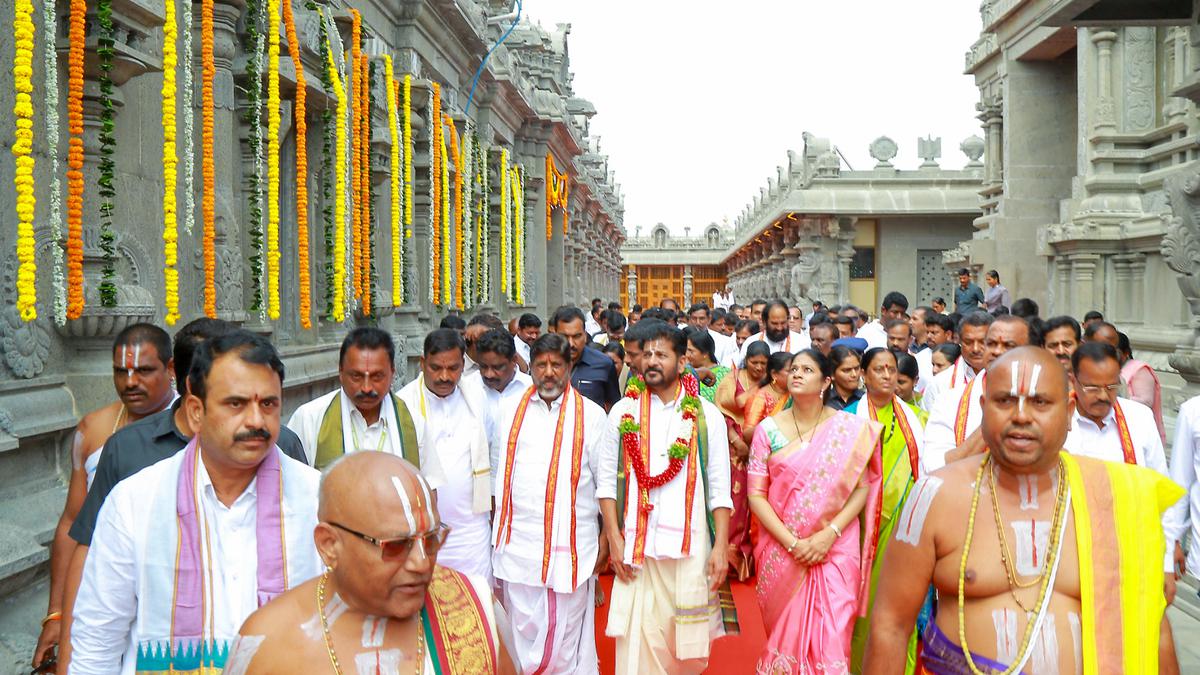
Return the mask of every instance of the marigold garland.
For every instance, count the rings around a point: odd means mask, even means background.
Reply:
[[[98,136],[100,156],[98,166],[97,193],[100,198],[99,211],[99,237],[102,261],[101,282],[98,288],[99,301],[102,307],[113,307],[117,305],[115,278],[115,236],[112,223],[115,197],[115,166],[114,159],[116,144],[114,129],[115,108],[113,100],[115,88],[110,76],[114,59],[115,32],[112,17],[112,0],[98,0],[96,17],[98,29],[96,54],[100,74],[98,80],[101,110]]]
[[[53,298],[54,320],[60,326],[65,325],[67,296],[65,283],[64,254],[60,241],[62,236],[61,219],[61,184],[58,172],[59,123],[58,106],[59,93],[58,84],[58,69],[56,45],[57,27],[56,0],[43,0],[42,11],[42,43],[45,80],[44,95],[44,107],[46,142],[50,164],[51,183],[48,219],[51,225],[51,233],[53,264]]]
[[[390,54],[384,54],[383,58],[385,66],[385,72],[387,99],[388,123],[391,144],[390,151],[389,191],[390,205],[390,222],[392,282],[392,305],[397,308],[402,304],[403,288],[401,251],[402,243],[401,222],[403,215],[401,208],[401,166],[400,149],[401,140],[397,118],[396,83],[394,75],[393,62]]]
[[[516,304],[523,305],[525,284],[524,275],[525,236],[524,191],[524,166],[517,165],[512,177],[513,200],[514,260],[514,300]]]
[[[278,320],[280,314],[279,291],[279,269],[280,261],[279,238],[280,216],[280,167],[279,163],[281,122],[279,80],[280,36],[279,28],[280,18],[280,0],[267,0],[266,28],[268,33],[267,74],[267,210],[266,254],[268,315],[271,320]]]
[[[19,265],[17,283],[17,308],[22,320],[31,321],[37,318],[35,241],[33,224],[35,211],[34,176],[35,161],[32,154],[33,134],[33,102],[32,65],[34,46],[35,26],[32,19],[33,7],[31,0],[16,0],[13,25],[14,41],[13,77],[15,94],[13,110],[15,118],[15,137],[11,150],[15,160],[14,186],[16,193],[17,233],[16,252]]]
[[[202,180],[203,192],[202,199],[204,282],[204,308],[206,316],[216,319],[215,258],[215,169],[214,146],[214,87],[215,71],[214,48],[214,0],[202,0],[201,8],[202,114]]]
[[[443,128],[443,141],[440,147],[441,183],[442,190],[440,203],[442,212],[441,218],[442,230],[441,238],[442,246],[442,257],[441,266],[443,278],[442,283],[442,304],[449,307],[453,300],[451,248],[452,244],[451,237],[452,220],[451,205],[451,183],[449,175],[449,159],[448,144]]]
[[[177,174],[176,131],[177,127],[176,106],[177,26],[174,0],[164,0],[165,19],[163,30],[163,82],[161,88],[161,110],[163,134],[163,213],[164,277],[166,320],[167,325],[174,325],[180,315],[179,308],[177,256],[178,242],[177,215]]]
[[[441,304],[440,298],[441,280],[441,221],[442,209],[440,204],[442,167],[441,156],[442,139],[441,110],[441,91],[439,82],[432,82],[432,105],[429,118],[432,138],[431,158],[431,182],[433,199],[430,203],[432,240],[431,245],[432,268],[431,279],[432,284],[431,295],[431,302],[435,305]]]
[[[656,475],[650,475],[648,464],[642,457],[640,441],[642,422],[629,413],[623,415],[619,424],[619,431],[627,466],[631,467],[637,478],[638,489],[644,498],[649,489],[659,488],[673,480],[680,472],[687,457],[695,437],[697,414],[701,406],[698,394],[698,382],[695,376],[686,372],[680,378],[680,383],[683,389],[683,397],[681,403],[682,432],[668,448],[668,467],[662,472]],[[636,402],[645,391],[643,386],[641,391],[627,393],[627,397]]]
[[[553,232],[552,213],[554,208],[561,208],[565,210],[562,217],[563,235],[567,234],[567,215],[566,211],[568,199],[568,175],[564,172],[558,172],[552,154],[548,152],[546,156],[546,171],[545,175],[546,197],[546,237],[548,241],[552,238]]]
[[[404,160],[405,202],[405,212],[406,238],[412,237],[411,226],[413,222],[414,199],[413,195],[414,187],[413,160],[414,148],[412,135],[411,120],[412,107],[411,102],[411,88],[412,78],[411,74],[405,74],[403,82],[403,126]]]
[[[331,309],[331,316],[334,321],[340,323],[345,320],[346,274],[345,263],[346,257],[345,234],[346,212],[346,174],[344,169],[346,162],[346,117],[347,107],[346,94],[339,77],[329,36],[327,34],[325,43],[327,60],[327,71],[337,103],[336,113],[335,174],[335,214],[333,220],[334,233],[333,238],[333,274],[334,298]]]
[[[85,22],[86,10],[86,0],[71,0],[68,36],[69,41],[67,110],[68,114],[68,169],[66,174],[68,186],[67,211],[68,234],[67,239],[67,318],[72,320],[80,317],[84,306],[82,220],[83,192],[83,108],[82,104],[83,88],[84,53],[86,34]]]
[[[359,190],[362,200],[360,208],[360,235],[362,259],[359,266],[360,286],[362,293],[362,313],[369,316],[372,312],[373,283],[372,285],[374,259],[373,252],[374,241],[372,234],[372,187],[370,179],[370,148],[372,97],[371,79],[367,55],[360,51],[359,58],[360,105],[359,182]]]
[[[501,290],[507,300],[512,296],[509,292],[511,285],[510,279],[511,273],[509,265],[511,253],[510,238],[508,231],[509,192],[508,187],[510,183],[509,175],[508,154],[507,149],[501,149],[499,176],[500,200],[499,214],[501,286]]]
[[[361,99],[359,58],[361,41],[361,13],[357,10],[351,9],[352,26],[351,31],[349,60],[346,66],[350,100],[351,130],[351,190],[353,205],[351,233],[354,266],[352,279],[355,299],[362,297],[361,281],[362,244],[361,233],[362,222],[361,215],[362,195],[360,191],[361,184],[360,177],[361,110],[362,106]]]
[[[453,209],[454,249],[453,255],[447,250],[447,259],[454,258],[455,262],[455,276],[453,292],[453,298],[454,306],[460,311],[464,309],[463,294],[464,260],[463,229],[463,161],[456,124],[449,115],[445,115],[446,123],[450,131],[450,156],[454,163],[454,205]]]
[[[474,252],[474,240],[472,236],[473,214],[473,155],[472,141],[475,137],[473,122],[467,117],[464,122],[464,130],[460,139],[460,167],[462,192],[459,201],[460,214],[459,219],[461,230],[459,238],[461,260],[459,286],[461,290],[464,311],[473,307]]]
[[[299,315],[301,327],[305,329],[311,328],[311,284],[309,261],[308,204],[307,186],[308,176],[307,159],[306,82],[292,8],[291,0],[283,0],[283,15],[289,50],[296,76],[296,88],[293,115],[295,130],[296,158],[295,195],[296,200],[298,276],[299,280]],[[274,289],[277,295],[278,273],[277,268]],[[278,298],[275,303],[278,312]]]

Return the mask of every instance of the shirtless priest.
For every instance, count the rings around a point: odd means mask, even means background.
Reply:
[[[1156,472],[1141,467],[1077,457],[1062,451],[1070,417],[1066,375],[1048,350],[1020,346],[990,363],[983,398],[982,436],[991,452],[957,461],[921,479],[910,492],[883,565],[888,584],[880,586],[867,649],[865,673],[901,673],[908,641],[931,581],[939,596],[937,615],[921,628],[923,670],[939,675],[981,672],[1158,674],[1158,648],[1164,624],[1162,512],[1181,497],[1184,491]]]
[[[280,673],[441,673],[445,675],[515,673],[509,655],[499,640],[492,594],[485,580],[436,565],[437,554],[449,531],[439,518],[428,484],[416,468],[394,454],[363,450],[334,460],[321,482],[315,543],[326,568],[325,573],[279,596],[247,619],[226,663],[225,675]]]

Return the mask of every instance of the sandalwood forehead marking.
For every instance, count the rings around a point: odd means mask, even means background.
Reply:
[[[1017,398],[1019,411],[1023,413],[1027,397],[1037,397],[1037,385],[1042,369],[1041,364],[1031,364],[1024,361],[1014,360],[1010,366],[1011,386],[1010,395]]]
[[[432,497],[426,481],[423,476],[419,475],[415,476],[416,481],[420,487],[423,499],[417,504],[417,508],[424,514],[426,518],[425,522],[421,524],[423,529],[428,529],[435,521],[433,512]]]
[[[413,511],[407,491],[399,476],[391,476],[391,481],[398,495],[402,505],[406,523],[410,534],[416,533],[416,524],[413,515]]]

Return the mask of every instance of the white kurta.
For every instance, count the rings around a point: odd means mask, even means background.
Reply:
[[[943,394],[953,389],[961,387],[972,380],[976,374],[974,370],[961,356],[955,363],[932,378],[923,395],[922,406],[932,414]]]
[[[674,559],[683,558],[682,547],[686,510],[691,510],[691,537],[693,554],[704,549],[700,544],[708,542],[707,511],[719,508],[732,509],[728,440],[723,416],[713,404],[701,398],[708,434],[708,505],[704,503],[703,478],[698,466],[696,490],[691,504],[685,504],[686,465],[675,479],[663,486],[649,491],[649,501],[653,508],[649,516],[646,530],[645,553],[646,558]],[[650,397],[650,460],[648,470],[652,475],[666,470],[669,462],[668,447],[679,436],[683,423],[680,409],[682,395],[667,403],[647,392]],[[621,447],[619,427],[622,415],[629,413],[638,418],[638,401],[624,397],[610,411],[608,419],[608,440],[603,447],[596,495],[598,499],[616,499],[618,458]],[[625,539],[624,562],[631,565],[637,517],[637,503],[634,499],[628,504],[623,530]],[[637,496],[637,478],[630,468],[627,473],[630,494]]]
[[[770,349],[771,353],[776,353],[782,351],[787,351],[794,354],[811,346],[811,340],[807,335],[789,331],[788,335],[783,341],[775,342],[769,340],[763,332],[752,335],[744,342],[738,355],[736,364],[739,368],[743,366],[746,354],[750,344],[760,341],[765,342]]]
[[[954,429],[963,396],[969,396],[969,403],[964,438],[969,437],[982,423],[982,408],[979,400],[983,392],[983,381],[976,382],[972,380],[969,384],[957,387],[946,392],[941,396],[930,415],[924,431],[924,451],[920,458],[922,476],[945,466],[945,454],[958,446]],[[939,376],[946,374],[944,370]]]
[[[1168,511],[1167,529],[1165,533],[1169,542],[1182,541],[1190,529],[1186,551],[1188,573],[1195,575],[1200,568],[1200,395],[1183,403],[1176,418],[1176,428],[1170,463],[1170,477],[1187,491],[1187,496]],[[1169,544],[1168,551],[1174,547]]]
[[[887,334],[885,329],[879,320],[875,320],[864,324],[857,332],[855,336],[866,341],[868,345],[868,349],[883,348],[887,348]]]
[[[934,377],[932,369],[932,349],[927,348],[913,354],[918,366],[918,380],[914,390],[925,395],[925,394]]]
[[[497,578],[532,586],[548,586],[561,593],[573,592],[590,577],[598,554],[599,520],[596,480],[602,449],[608,438],[605,413],[598,405],[583,396],[583,448],[574,515],[570,510],[573,441],[575,428],[575,405],[573,391],[564,418],[562,438],[559,451],[550,563],[546,583],[541,578],[544,548],[547,483],[557,422],[565,394],[549,404],[536,394],[528,404],[515,449],[511,480],[512,526],[510,542],[499,545],[493,554],[494,573]],[[506,402],[501,415],[495,489],[498,513],[503,500],[506,482],[507,445],[519,400]],[[572,514],[574,516],[578,574],[573,584],[570,554]],[[502,525],[500,516],[494,519],[493,542]]]
[[[532,384],[532,378],[516,369],[513,377],[503,391],[497,391],[486,384],[478,371],[462,379],[462,387],[470,391],[475,399],[486,402],[483,407],[484,427],[490,450],[491,480],[494,484],[497,465],[496,458],[496,446],[501,418],[501,411],[508,402],[520,399]]]
[[[170,613],[173,589],[146,588],[148,552],[163,541],[163,528],[175,529],[175,522],[160,523],[153,505],[163,491],[173,504],[185,449],[177,455],[157,463],[118,483],[101,509],[76,600],[71,638],[73,651],[71,674],[110,673],[135,674],[139,640],[146,636],[148,615]],[[204,619],[204,627],[212,626],[210,637],[219,644],[233,641],[245,619],[257,609],[257,487],[255,478],[230,507],[220,503],[202,460],[195,474],[201,512],[197,517],[208,536],[211,566],[205,577],[208,602]],[[284,473],[283,516],[288,584],[293,587],[315,577],[323,567],[311,535],[317,522],[317,496],[320,473],[289,458],[276,448]]]
[[[406,403],[414,417],[422,462],[434,455],[446,471],[446,483],[438,489],[437,499],[440,518],[453,529],[438,556],[438,563],[464,573],[482,576],[491,579],[490,512],[479,512],[474,508],[476,483],[472,460],[477,451],[487,453],[485,424],[482,413],[484,402],[459,386],[445,399],[429,391],[420,377],[404,387],[398,394]]]
[[[709,328],[708,331],[714,342],[715,350],[716,363],[724,365],[734,363],[740,353],[735,337],[722,334]]]
[[[1110,409],[1101,427],[1075,410],[1072,411],[1070,428],[1063,449],[1073,454],[1111,462],[1124,463],[1124,457],[1114,411]],[[1170,472],[1152,410],[1144,405],[1128,399],[1118,398],[1130,432],[1136,464],[1156,471],[1170,478]],[[1166,535],[1166,558],[1164,570],[1172,571],[1174,540],[1171,533],[1177,528],[1170,525],[1171,519],[1179,517],[1175,509],[1169,509],[1163,513],[1164,531]]]

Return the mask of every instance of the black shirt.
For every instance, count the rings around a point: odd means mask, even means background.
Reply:
[[[69,536],[81,545],[89,547],[101,507],[111,490],[122,480],[158,462],[173,456],[186,446],[190,438],[182,434],[174,422],[174,414],[183,401],[182,397],[167,409],[132,423],[119,430],[107,439],[92,483],[84,503],[74,521]],[[276,443],[286,455],[307,465],[307,459],[299,438],[287,427],[282,425]]]
[[[573,368],[571,374],[572,385],[583,395],[607,410],[620,399],[618,376],[613,361],[602,352],[591,347],[585,347],[578,361]]]
[[[861,399],[865,393],[865,390],[860,388],[852,393],[848,399],[843,400],[840,396],[835,388],[831,388],[829,397],[824,406],[837,410],[842,411],[849,407]]]

